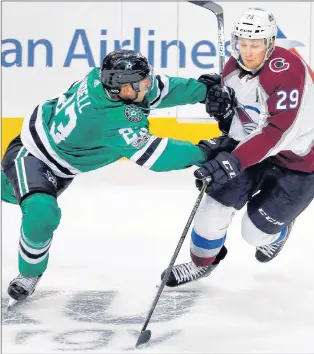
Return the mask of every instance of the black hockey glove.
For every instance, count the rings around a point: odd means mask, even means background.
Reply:
[[[233,178],[239,175],[243,170],[241,167],[239,159],[231,154],[227,152],[220,152],[215,159],[210,160],[203,164],[203,166],[195,171],[194,175],[196,178],[196,185],[199,190],[202,188],[204,179],[211,177],[211,181],[205,192],[209,194],[223,187],[223,185],[229,181]]]
[[[219,137],[207,140],[202,140],[198,142],[197,146],[206,153],[207,157],[207,161],[215,158],[219,153],[224,151],[229,152],[233,151],[237,145],[238,143],[237,141],[227,136],[221,136]]]
[[[207,74],[201,75],[198,79],[198,81],[206,85],[207,87],[207,93],[205,98],[202,102],[201,100],[200,103],[206,103],[206,99],[208,95],[210,89],[216,85],[221,83],[221,75],[213,73],[209,74]]]
[[[206,111],[209,115],[214,117],[218,121],[220,130],[224,132],[228,134],[232,120],[235,113],[235,109],[238,104],[237,100],[235,96],[235,91],[231,88],[227,86],[221,85],[216,85],[210,89],[207,95],[206,102]]]

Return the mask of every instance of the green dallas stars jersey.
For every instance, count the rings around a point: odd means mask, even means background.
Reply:
[[[53,98],[38,106],[30,117],[26,118],[23,124],[21,135],[21,140],[28,151],[33,155],[44,162],[60,177],[72,177],[78,173],[90,171],[112,163],[123,157],[130,159],[139,165],[155,171],[167,171],[181,169],[193,165],[198,165],[206,159],[205,154],[196,146],[190,142],[158,137],[149,133],[149,122],[147,118],[151,109],[169,107],[187,104],[194,104],[205,99],[207,86],[194,79],[187,79],[156,75],[142,103],[128,105],[120,101],[113,101],[104,89],[99,80],[99,68],[93,68],[83,80],[73,83],[69,89],[58,97]]]

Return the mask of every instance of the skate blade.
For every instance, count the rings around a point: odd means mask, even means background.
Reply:
[[[195,289],[195,284],[191,284],[187,283],[189,284],[181,284],[177,286],[172,287],[166,286],[164,287],[163,292],[168,293],[193,293],[198,290]],[[160,289],[160,285],[156,285],[156,289]]]
[[[18,301],[10,297],[9,300],[9,302],[7,308],[8,311],[12,309],[18,302]]]

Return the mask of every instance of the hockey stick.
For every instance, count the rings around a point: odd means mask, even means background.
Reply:
[[[151,337],[151,331],[146,329],[154,311],[163,290],[170,275],[173,266],[175,262],[184,241],[189,229],[197,210],[199,206],[203,196],[208,185],[211,181],[211,178],[207,178],[204,183],[197,199],[194,205],[191,213],[182,234],[169,264],[166,272],[159,287],[158,291],[155,297],[140,333],[137,342],[135,346],[137,348],[141,346],[149,341]]]
[[[207,9],[214,13],[217,19],[218,27],[218,43],[219,65],[219,71],[220,75],[222,74],[225,64],[225,49],[224,28],[224,21],[223,8],[218,4],[212,1],[188,1],[191,3],[196,5]]]

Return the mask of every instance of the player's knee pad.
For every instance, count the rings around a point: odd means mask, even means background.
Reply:
[[[211,239],[221,238],[220,237],[225,234],[232,220],[234,214],[236,210],[232,207],[227,207],[210,197],[211,196],[206,195],[201,204],[195,216],[194,225],[194,229],[197,233],[203,237]]]
[[[61,211],[58,206],[56,198],[50,195],[43,193],[34,193],[27,197],[22,201],[21,206],[23,214],[23,218],[22,225],[23,232],[28,239],[34,242],[38,241],[43,242],[52,237],[53,233],[58,226],[60,222],[61,216]]]
[[[190,249],[190,254],[194,263],[199,266],[206,266],[213,263],[223,246],[226,238],[226,231],[232,220],[232,218],[235,212],[235,209],[231,207],[226,207],[209,196],[206,196],[203,201],[197,212],[191,236]]]
[[[241,231],[243,239],[250,244],[256,247],[272,243],[276,241],[280,235],[280,232],[275,234],[269,234],[258,228],[255,225],[250,218],[247,212],[244,213],[242,220],[242,224]]]

